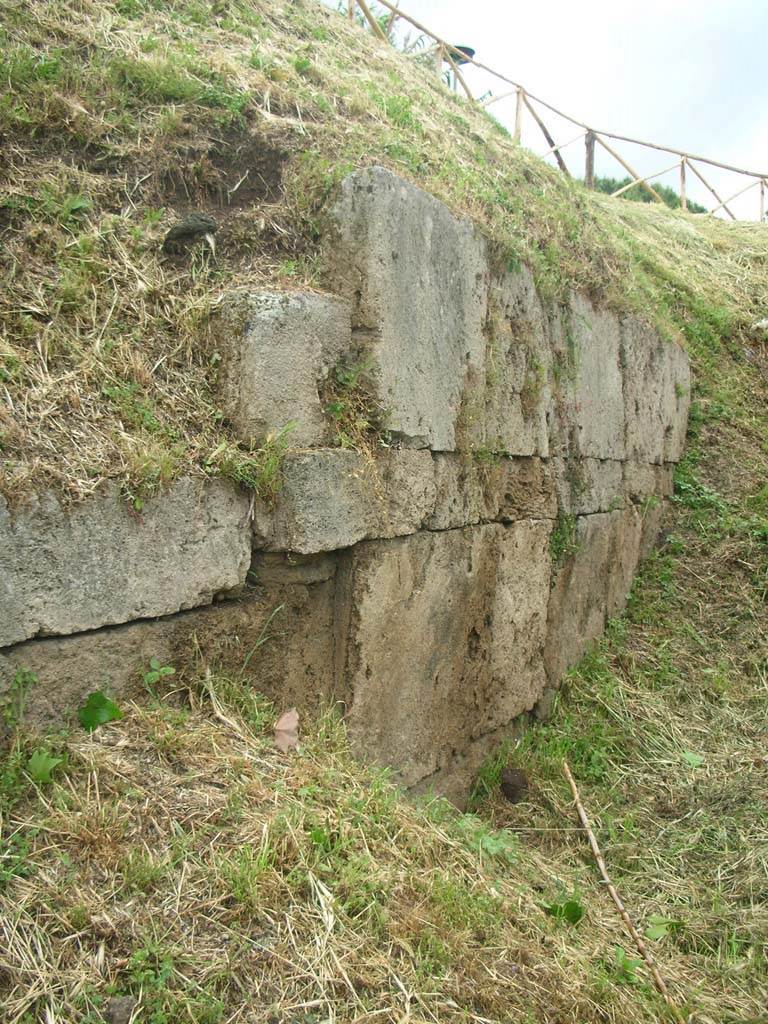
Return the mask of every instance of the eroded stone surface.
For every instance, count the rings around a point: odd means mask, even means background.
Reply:
[[[552,393],[550,415],[550,451],[553,456],[621,460],[625,454],[624,419],[624,399],[622,383],[620,332],[618,317],[609,311],[594,307],[586,297],[573,292],[567,306],[549,310],[549,335],[552,352]]]
[[[396,767],[405,786],[436,773],[444,756],[532,706],[544,687],[543,650],[549,582],[548,522],[523,521],[507,527],[497,524],[439,533],[424,533],[393,541],[363,543],[351,554],[344,572],[345,617],[339,634],[345,639],[344,672],[351,696],[349,730],[356,751]]]
[[[443,203],[381,167],[370,167],[350,175],[342,184],[341,195],[333,211],[338,236],[327,271],[330,286],[353,301],[353,326],[369,334],[370,352],[377,367],[381,406],[390,410],[388,426],[412,446],[447,451],[456,449],[457,422],[466,388],[482,392],[485,343],[483,332],[487,303],[488,273],[484,241],[472,222],[454,217]]]
[[[581,515],[612,511],[625,506],[623,463],[612,459],[604,460],[572,457],[568,459],[553,459],[552,464],[558,499],[558,506],[562,512],[573,515]]]
[[[515,456],[547,456],[549,452],[547,413],[551,398],[551,350],[548,333],[548,321],[535,289],[532,274],[525,266],[516,271],[506,273],[492,283],[486,330],[487,341],[483,386],[481,390],[483,431],[479,442],[495,450]]]
[[[687,355],[679,346],[660,337],[656,332],[632,318],[625,318],[621,324],[624,377],[623,381],[626,413],[626,447],[628,459],[641,463],[665,463],[678,461],[681,457],[686,433],[688,411],[690,402],[690,367]]]
[[[434,512],[425,522],[429,529],[448,529],[497,520],[504,523],[527,518],[556,519],[558,509],[554,478],[551,463],[538,458],[514,458],[500,457],[484,458],[463,454],[439,454],[434,457],[435,467],[436,496]]]
[[[550,684],[557,685],[567,669],[574,665],[603,630],[607,618],[617,615],[624,608],[640,558],[649,552],[656,538],[660,523],[661,503],[643,509],[633,506],[612,512],[578,517],[575,529],[575,550],[554,572],[548,610],[548,632],[545,653],[545,663]]]
[[[296,447],[324,445],[332,441],[332,430],[324,411],[320,391],[331,370],[351,349],[350,304],[336,297],[312,293],[252,293],[241,291],[226,296],[217,327],[218,342],[222,359],[219,392],[223,410],[243,440],[258,442],[292,424],[289,436],[290,443]]]
[[[434,466],[429,451],[407,450],[383,452],[374,458],[352,450],[327,449],[288,455],[282,465],[283,484],[274,508],[262,507],[256,510],[254,529],[258,544],[270,550],[292,551],[307,554],[346,548],[367,537],[392,537],[416,532],[432,512],[435,502]]]
[[[53,494],[45,493],[20,509],[11,511],[0,497],[0,647],[39,635],[68,634],[135,619],[164,615],[210,602],[215,595],[243,585],[251,558],[247,499],[222,481],[178,480],[167,492],[145,502],[140,514],[133,512],[114,485],[71,508],[64,508]]]

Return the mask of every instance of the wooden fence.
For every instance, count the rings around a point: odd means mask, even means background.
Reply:
[[[432,56],[437,75],[443,76],[446,67],[452,75],[455,88],[461,87],[469,101],[484,107],[514,96],[516,100],[515,122],[513,136],[515,143],[520,143],[524,118],[527,114],[539,128],[549,147],[542,157],[553,156],[562,172],[572,177],[560,151],[583,139],[585,146],[585,167],[584,182],[588,188],[594,188],[595,147],[597,143],[620,165],[631,180],[612,194],[618,197],[636,185],[645,190],[654,201],[664,203],[663,199],[650,182],[676,169],[679,173],[679,195],[682,209],[687,210],[687,175],[689,170],[705,187],[717,203],[707,211],[711,216],[722,211],[733,220],[738,220],[729,205],[752,189],[757,189],[759,197],[759,221],[765,220],[768,173],[760,173],[673,148],[596,129],[574,118],[529,92],[519,83],[476,60],[473,55],[450,44],[388,0],[376,0],[377,5],[390,12],[387,21],[383,23],[375,16],[366,0],[347,0],[349,20],[355,20],[358,10],[374,34],[382,43],[390,45],[395,24],[399,20],[413,27],[431,43],[420,51],[421,56]],[[607,141],[627,143],[675,156],[673,163],[654,173],[642,175]],[[460,69],[468,64],[475,66],[512,88],[497,96],[479,100],[473,95]],[[702,172],[701,165],[717,168],[750,180],[725,200]],[[564,143],[557,144],[542,117],[542,109],[558,116],[579,129],[579,133]]]

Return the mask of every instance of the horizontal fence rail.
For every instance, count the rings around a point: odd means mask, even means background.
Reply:
[[[655,143],[596,129],[562,111],[526,90],[522,84],[474,59],[474,52],[450,44],[389,0],[376,0],[377,5],[389,11],[387,19],[377,19],[366,0],[347,0],[347,15],[352,22],[359,14],[380,42],[393,44],[393,30],[397,21],[405,22],[432,42],[416,52],[412,47],[407,53],[433,58],[437,74],[442,77],[447,72],[455,89],[461,88],[469,101],[483,107],[514,97],[516,101],[513,141],[520,144],[525,114],[531,117],[549,146],[541,158],[553,157],[562,173],[570,178],[571,174],[562,155],[563,150],[583,139],[585,146],[585,166],[584,183],[588,188],[595,189],[594,159],[596,143],[623,168],[631,180],[614,192],[612,196],[619,197],[635,187],[643,189],[654,202],[664,203],[664,199],[650,182],[677,169],[679,174],[679,193],[681,209],[688,210],[687,169],[691,171],[717,203],[706,212],[712,216],[722,211],[734,221],[738,219],[729,204],[756,188],[759,196],[759,221],[765,221],[768,174],[750,170],[710,158]],[[610,143],[629,144],[675,156],[673,163],[654,173],[640,174]],[[512,88],[496,96],[478,98],[473,95],[460,68],[470,64]],[[725,200],[702,172],[701,164],[751,179]],[[578,128],[580,133],[563,143],[557,143],[543,119],[542,108]]]

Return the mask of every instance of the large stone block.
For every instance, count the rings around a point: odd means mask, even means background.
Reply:
[[[677,462],[681,457],[685,440],[690,399],[690,367],[687,355],[681,347],[660,337],[655,331],[633,318],[627,317],[622,321],[621,328],[626,418],[626,446],[628,459],[643,463]]]
[[[620,613],[625,606],[640,558],[650,551],[659,528],[661,501],[643,511],[634,506],[612,512],[583,516],[577,518],[575,532],[575,552],[569,555],[554,575],[548,610],[548,625],[545,661],[550,686],[557,686],[567,670],[577,662],[603,630],[607,619]]]
[[[353,173],[342,182],[341,195],[332,212],[336,227],[336,241],[328,253],[326,278],[331,289],[353,300],[353,327],[366,336],[377,371],[380,404],[389,410],[388,426],[410,446],[449,451],[457,447],[457,425],[466,391],[476,391],[482,402],[485,341],[482,330],[486,315],[488,278],[485,243],[471,221],[457,218],[438,200],[381,167],[371,167]]]
[[[331,443],[332,429],[325,414],[320,391],[331,370],[352,348],[349,304],[340,298],[313,293],[253,293],[241,291],[226,296],[217,325],[217,336],[222,360],[220,372],[220,399],[223,411],[244,441],[256,441],[291,424],[290,443],[297,447],[316,446]]]
[[[141,621],[61,638],[34,640],[5,649],[0,655],[0,696],[20,667],[33,671],[39,680],[27,702],[26,723],[47,726],[74,721],[74,713],[88,695],[98,688],[120,699],[132,698],[144,692],[142,680],[152,658],[175,668],[177,674],[166,681],[169,686],[181,685],[189,675],[201,675],[208,666],[214,671],[243,676],[282,707],[295,704],[310,708],[333,694],[333,596],[335,565],[331,560],[287,565],[277,556],[266,556],[254,565],[255,587],[240,600],[226,601],[161,619]]]
[[[550,341],[552,348],[552,395],[550,413],[550,449],[552,455],[619,460],[625,457],[624,424],[624,404],[619,321],[615,314],[596,307],[583,295],[572,293],[567,307],[549,310]]]
[[[339,577],[337,601],[343,602],[337,621],[337,637],[341,637],[339,670],[349,689],[349,731],[358,754],[394,766],[407,787],[435,773],[446,757],[532,706],[546,685],[542,659],[549,588],[549,523],[526,521],[509,526],[491,525],[414,536],[386,542],[366,542],[351,552]]]
[[[535,289],[532,273],[525,266],[514,272],[507,272],[496,278],[491,287],[486,332],[487,341],[484,382],[480,399],[483,409],[483,430],[479,442],[497,451],[504,451],[513,456],[547,456],[549,451],[547,416],[550,400],[551,354],[548,333],[548,321]]]
[[[451,455],[442,453],[434,456],[437,493],[434,512],[425,522],[428,529],[449,529],[491,521],[509,522],[527,518],[555,518],[558,510],[554,479],[550,462],[534,457],[509,458],[505,457],[480,458],[472,454]]]
[[[415,532],[432,512],[435,504],[434,466],[429,451],[395,450],[381,453],[374,458],[352,450],[327,449],[286,455],[282,468],[283,484],[275,506],[256,508],[254,530],[257,544],[271,550],[291,551],[308,554],[348,547],[365,538],[387,538]]]
[[[674,464],[664,464],[641,463],[629,460],[623,464],[623,488],[628,500],[635,503],[641,503],[651,497],[665,498],[672,495],[674,488]]]
[[[243,585],[250,562],[250,534],[247,499],[222,481],[199,481],[186,478],[175,482],[168,492],[146,501],[140,515],[131,510],[115,485],[68,509],[51,493],[45,493],[19,509],[11,510],[0,497],[0,647],[37,636],[74,633],[107,625],[168,614],[212,601],[215,595]]]
[[[556,484],[559,510],[569,514],[580,515],[612,511],[624,506],[625,500],[623,472],[623,462],[572,457],[568,459],[552,459],[553,473]]]

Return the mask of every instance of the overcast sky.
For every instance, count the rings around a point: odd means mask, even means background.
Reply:
[[[617,0],[538,0],[532,3],[486,0],[401,0],[402,8],[452,43],[474,46],[477,59],[521,82],[525,88],[580,120],[600,129],[668,145],[768,174],[768,0],[646,0],[641,4],[622,3]],[[675,158],[618,144],[619,152],[643,174],[669,167]],[[711,180],[726,199],[749,181],[712,170]],[[504,91],[503,83],[491,83],[483,73],[469,67],[466,76],[473,91],[482,93],[490,86],[496,95]],[[739,214],[757,219],[758,193],[756,188],[733,206]],[[550,115],[545,118],[557,142],[567,141],[578,132]],[[578,142],[564,152],[575,174],[583,175],[583,142]],[[491,105],[489,109],[506,124],[514,121],[514,99]],[[542,153],[548,148],[538,128],[530,127],[523,140],[535,152]],[[608,156],[598,161],[597,171],[621,178],[625,174]],[[690,181],[689,195],[706,201],[702,186]],[[678,188],[677,171],[659,179]]]

